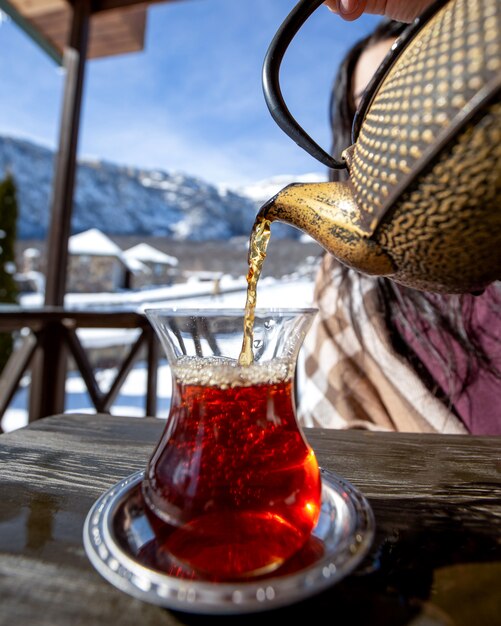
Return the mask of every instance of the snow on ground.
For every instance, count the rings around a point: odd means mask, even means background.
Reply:
[[[212,283],[203,282],[191,282],[164,288],[114,294],[67,294],[66,306],[82,307],[111,305],[135,307],[140,311],[150,307],[187,308],[234,308],[243,309],[245,305],[246,289],[245,279],[233,279],[224,275],[220,285],[221,293],[214,296]],[[281,279],[263,278],[258,284],[257,307],[286,308],[290,307],[297,308],[311,306],[313,295],[313,283],[310,277],[291,277]],[[146,364],[139,361],[130,373],[111,410],[113,415],[145,416]],[[138,335],[136,331],[116,329],[87,329],[78,331],[83,345],[101,347],[131,342]],[[27,412],[29,376],[25,376],[20,389],[3,417],[2,426],[5,432],[14,430],[27,424]],[[94,412],[82,378],[76,373],[71,373],[66,382],[67,402],[66,413]],[[158,393],[157,416],[165,418],[168,414],[171,392],[171,379],[168,364],[162,360],[158,373]],[[102,370],[96,373],[97,382],[103,390],[108,390],[116,370]],[[26,307],[41,306],[40,298],[31,296],[23,298],[22,305]]]
[[[96,293],[92,294],[76,293],[67,294],[65,298],[65,306],[80,308],[85,307],[138,306],[166,302],[173,303],[180,300],[211,297],[213,289],[212,281],[197,281],[193,280],[175,285],[141,290],[110,293]],[[221,281],[221,290],[245,290],[245,277],[235,279],[225,275]],[[39,307],[43,305],[43,294],[32,294],[26,294],[21,297],[21,306],[26,307]]]

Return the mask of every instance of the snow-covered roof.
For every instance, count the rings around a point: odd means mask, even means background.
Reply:
[[[177,265],[178,261],[175,257],[171,257],[152,247],[146,244],[140,244],[124,252],[121,248],[103,233],[98,229],[94,228],[72,236],[69,240],[69,253],[76,255],[103,256],[117,257],[133,274],[148,274],[152,272],[145,262],[150,261],[172,265]]]
[[[122,254],[122,259],[126,266],[133,274],[138,275],[143,274],[147,275],[152,273],[151,269],[146,265],[137,259],[131,257],[129,258]]]
[[[177,258],[166,254],[150,245],[145,243],[141,243],[128,249],[124,252],[124,256],[128,259],[133,259],[145,262],[164,264],[172,266],[177,266],[179,262]]]
[[[69,237],[69,253],[77,255],[106,256],[113,256],[123,260],[123,253],[120,247],[99,230],[94,228]]]

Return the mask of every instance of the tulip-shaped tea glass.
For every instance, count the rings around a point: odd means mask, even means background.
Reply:
[[[163,433],[148,463],[142,487],[147,512],[156,534],[158,549],[183,567],[216,581],[227,581],[266,574],[280,566],[306,543],[319,518],[321,503],[321,478],[317,460],[296,419],[294,396],[294,377],[298,353],[316,309],[256,309],[254,313],[251,363],[240,364],[244,324],[244,311],[229,309],[147,309],[145,313],[161,341],[171,369],[173,385],[170,410]]]

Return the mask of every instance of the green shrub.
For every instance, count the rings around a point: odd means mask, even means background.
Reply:
[[[18,214],[18,209],[15,184],[12,175],[8,174],[0,184],[0,303],[13,304],[17,302],[18,290],[14,277],[15,269],[15,256],[16,226]],[[11,333],[0,333],[0,372],[2,371],[13,349],[13,338]]]

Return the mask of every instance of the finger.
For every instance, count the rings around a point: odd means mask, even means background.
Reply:
[[[347,21],[352,21],[359,18],[365,10],[367,4],[367,0],[327,0],[325,3],[329,9],[339,14],[344,19]]]

